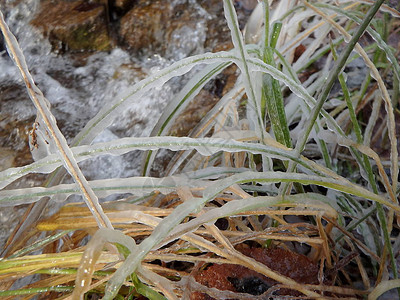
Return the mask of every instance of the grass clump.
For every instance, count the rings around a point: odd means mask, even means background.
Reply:
[[[370,4],[305,1],[297,5],[282,0],[271,8],[266,0],[256,9],[247,26],[245,37],[253,37],[250,44],[241,34],[232,0],[223,0],[225,16],[230,29],[234,48],[229,51],[201,54],[183,59],[139,82],[104,106],[68,146],[59,131],[44,97],[34,84],[18,45],[3,22],[2,30],[13,58],[21,71],[32,99],[38,109],[38,139],[49,133],[51,150],[29,165],[0,172],[0,202],[2,206],[35,203],[26,222],[53,197],[61,201],[74,194],[82,194],[87,207],[76,204],[65,205],[58,213],[39,223],[24,235],[32,240],[24,245],[22,235],[24,224],[7,245],[6,256],[0,262],[1,296],[23,295],[27,298],[39,294],[46,297],[80,299],[89,294],[101,295],[106,299],[136,299],[141,295],[149,299],[201,299],[205,293],[211,297],[245,299],[250,296],[237,286],[229,290],[214,290],[214,282],[200,283],[199,277],[210,265],[223,264],[241,266],[255,273],[267,288],[261,291],[261,298],[281,295],[304,296],[309,298],[348,297],[374,299],[386,291],[399,287],[396,254],[398,250],[398,150],[396,119],[399,113],[398,92],[400,73],[397,53],[387,43],[392,24],[399,16],[398,12],[379,1]],[[151,89],[202,66],[169,103],[149,137],[119,139],[111,142],[92,144],[93,140],[133,101]],[[168,135],[175,121],[206,84],[232,64],[238,67],[236,83],[185,137],[173,137]],[[86,181],[76,163],[100,155],[121,155],[134,150],[144,151],[142,176]],[[289,257],[304,245],[308,262],[319,270],[314,281],[302,281],[293,273],[263,261],[263,257],[254,254],[259,248],[284,249]],[[46,186],[21,189],[4,189],[7,185],[29,173],[50,173]],[[351,60],[363,58],[367,73],[361,86],[349,86],[344,72]],[[175,153],[159,179],[150,175],[159,149],[167,149]],[[38,280],[22,289],[10,290],[16,280],[37,273]],[[131,195],[118,201],[99,204],[98,200],[114,194]],[[73,177],[74,184],[62,184],[65,170]],[[43,230],[47,233],[41,240],[32,242]],[[380,26],[382,17],[389,22],[387,26]],[[244,278],[233,278],[236,283]]]

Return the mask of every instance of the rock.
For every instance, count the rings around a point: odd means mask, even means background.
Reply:
[[[154,50],[162,47],[166,30],[166,24],[168,24],[171,13],[171,6],[169,3],[162,1],[157,1],[147,5],[143,4],[136,6],[132,9],[121,19],[120,24],[119,37],[123,45],[127,46],[128,49],[134,52],[143,52],[144,49],[150,50]]]
[[[211,16],[207,20],[207,33],[205,45],[206,50],[214,52],[231,50],[233,46],[231,38],[231,34],[224,16],[223,1],[217,0],[198,0],[199,5]],[[257,2],[256,0],[235,0],[235,6],[240,28],[243,29],[251,13]]]
[[[260,295],[277,283],[274,280],[252,270],[240,265],[228,264],[215,264],[193,275],[197,282],[207,287],[249,294],[249,299],[251,299],[250,295]],[[312,261],[304,255],[298,254],[282,248],[249,248],[245,245],[238,245],[237,250],[263,264],[275,271],[294,280],[300,284],[318,284],[318,263]],[[215,299],[200,292],[193,292],[190,297],[191,300],[210,300]],[[285,288],[277,290],[276,295],[281,295],[300,296],[299,292]]]
[[[189,133],[202,119],[213,107],[219,99],[215,97],[209,92],[205,90],[201,90],[199,94],[195,98],[188,106],[179,116],[170,131],[170,134],[174,136],[188,136]]]
[[[41,29],[44,35],[48,36],[52,45],[55,50],[86,51],[91,51],[95,50],[99,51],[110,50],[112,45],[108,29],[106,7],[102,4],[98,2],[92,2],[84,0],[70,1],[56,0],[58,1],[45,0],[41,5],[40,11],[36,17],[31,22],[34,26]]]
[[[108,3],[110,3],[110,9],[114,19],[118,19],[118,17],[122,16],[128,12],[133,6],[137,4],[138,0],[112,0]]]
[[[236,0],[236,2],[240,4],[243,8],[250,11],[254,9],[257,6],[258,2],[257,0]]]
[[[226,51],[232,49],[233,45],[231,39],[230,31],[224,16],[223,2],[218,0],[199,0],[198,2],[204,10],[206,10],[211,17],[207,19],[207,33],[205,47],[208,51],[216,52],[221,51]]]
[[[36,111],[27,94],[24,86],[8,82],[3,82],[0,86],[0,152],[3,152],[0,156],[0,169],[4,169],[6,165],[14,167],[25,165],[32,162],[32,158],[29,147],[28,138],[29,131],[32,129],[32,124],[34,121],[34,116]]]
[[[178,59],[199,52],[198,50],[202,50],[205,39],[205,16],[201,14],[200,7],[188,1],[177,5],[173,5],[168,1],[148,1],[142,0],[120,19],[119,40],[122,45],[135,54],[147,54],[156,53],[162,56],[171,57]],[[193,40],[193,33],[199,38]],[[178,57],[175,53],[179,51]]]
[[[6,49],[3,36],[1,33],[0,38],[0,52],[1,52],[5,50],[6,50]]]
[[[218,75],[207,84],[205,86],[194,98],[177,118],[174,124],[171,128],[168,134],[174,136],[188,136],[190,132],[206,115],[228,91],[232,89],[237,79],[237,75],[236,73],[237,67],[233,65],[224,70],[221,74]]]

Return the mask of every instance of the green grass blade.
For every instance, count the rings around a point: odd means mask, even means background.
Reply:
[[[284,107],[284,101],[281,90],[280,83],[269,74],[264,74],[263,77],[262,93],[261,98],[261,113],[264,120],[267,111],[276,140],[287,147],[292,147],[292,143],[291,140]],[[264,46],[263,61],[268,64],[276,68],[274,56],[273,56],[275,47],[282,25],[281,23],[274,23],[274,25],[271,34],[271,39],[265,36],[264,41],[269,41],[269,45]],[[268,16],[268,7],[264,5],[266,19]],[[268,27],[268,20],[265,20],[265,28]],[[269,33],[268,29],[264,29],[265,35]]]
[[[265,130],[261,113],[261,109],[259,101],[256,97],[252,82],[255,81],[253,77],[257,75],[254,73],[250,74],[248,63],[248,58],[249,56],[244,46],[243,36],[242,35],[239,26],[235,9],[232,0],[224,0],[224,9],[225,15],[229,28],[231,32],[232,40],[234,46],[238,53],[241,60],[236,62],[238,66],[241,70],[243,74],[244,80],[243,80],[247,95],[255,113],[255,122],[256,132],[262,141],[264,140],[264,132]]]
[[[53,287],[45,287],[35,288],[23,289],[4,291],[0,291],[0,295],[1,297],[5,297],[27,295],[32,295],[41,293],[54,292],[61,292],[59,293],[72,292],[74,288],[75,287],[69,286],[55,286]]]

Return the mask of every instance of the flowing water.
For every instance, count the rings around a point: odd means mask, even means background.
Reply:
[[[110,51],[96,52],[66,52],[55,51],[54,47],[38,28],[32,26],[31,22],[40,10],[40,0],[0,0],[0,7],[11,30],[16,37],[23,51],[29,68],[37,85],[51,104],[51,109],[63,134],[69,143],[93,116],[106,104],[122,91],[154,72],[161,69],[182,58],[207,51],[211,51],[221,44],[221,40],[230,41],[229,33],[224,20],[221,1],[206,0],[171,0],[171,5],[183,7],[190,6],[192,26],[183,22],[170,33],[169,41],[161,55],[156,52],[142,51],[140,56],[131,53],[117,46]],[[0,38],[0,171],[12,167],[30,164],[32,160],[28,143],[28,136],[36,116],[36,110],[28,96],[19,72],[9,57],[3,40]],[[175,78],[138,99],[96,139],[97,143],[127,136],[147,136],[167,103],[187,79]],[[119,157],[104,156],[79,164],[88,180],[118,177],[125,177],[139,175],[141,158],[139,153],[132,153]],[[24,209],[19,207],[7,207],[0,210],[0,241],[5,242],[10,232],[16,225]],[[43,176],[33,175],[12,184],[13,188],[42,185]],[[242,19],[246,18],[251,10],[247,7],[251,1],[236,1],[238,8],[242,7]]]
[[[93,116],[106,104],[122,91],[154,72],[161,69],[182,58],[207,51],[212,51],[221,44],[221,40],[230,41],[229,32],[224,20],[221,1],[207,0],[170,0],[172,6],[190,5],[193,25],[181,24],[171,32],[168,44],[164,46],[164,50],[160,55],[155,51],[142,51],[140,56],[131,53],[117,46],[110,51],[96,52],[66,52],[55,51],[54,47],[38,28],[32,27],[31,22],[40,10],[40,0],[0,0],[0,7],[11,30],[16,37],[23,51],[29,68],[37,85],[51,104],[51,109],[63,134],[69,143]],[[3,40],[0,38],[0,171],[12,167],[30,164],[32,160],[28,143],[28,136],[36,116],[36,110],[28,96],[19,72],[9,57]],[[97,138],[95,142],[107,141],[126,136],[147,136],[166,105],[187,79],[176,78],[153,90],[137,100]],[[131,153],[119,157],[104,156],[79,164],[88,180],[140,175],[141,153]],[[0,210],[0,244],[4,243],[10,232],[17,224],[24,208],[18,207],[5,207]],[[13,188],[42,185],[43,176],[33,175],[12,184]],[[238,8],[242,8],[241,20],[245,20],[256,0],[235,1]]]
[[[76,53],[55,54],[49,41],[38,29],[31,26],[30,22],[38,11],[40,2],[35,0],[13,1],[0,1],[1,9],[11,30],[17,38],[26,58],[27,63],[37,85],[51,104],[51,109],[57,120],[58,125],[69,142],[100,109],[120,92],[152,73],[183,57],[205,51],[203,45],[205,40],[206,22],[199,20],[195,29],[185,26],[173,32],[170,45],[166,46],[165,57],[149,53],[139,58],[118,47],[108,52]],[[0,171],[9,167],[27,164],[32,161],[27,140],[28,135],[36,116],[36,110],[30,100],[22,81],[20,74],[9,57],[2,39],[0,41]],[[173,80],[140,98],[116,120],[98,137],[97,141],[107,141],[126,136],[143,136],[148,135],[164,107],[181,85],[181,80]],[[135,176],[139,174],[140,154],[121,157],[104,156],[81,164],[83,170],[88,179]],[[16,224],[22,210],[11,207],[0,210],[0,241],[5,241],[10,231]],[[39,176],[29,176],[13,186],[30,186],[40,184],[43,179]],[[198,8],[198,14],[206,19],[208,13],[196,4]],[[176,4],[183,1],[172,1]]]

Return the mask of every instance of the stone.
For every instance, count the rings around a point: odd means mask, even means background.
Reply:
[[[215,264],[195,274],[195,280],[199,283],[210,288],[216,288],[220,290],[226,290],[235,292],[246,293],[253,295],[260,295],[277,283],[274,280],[240,265],[228,264]],[[301,284],[318,284],[318,277],[319,265],[303,255],[280,248],[251,248],[244,244],[237,246],[237,250],[263,264],[267,266],[274,271],[290,278]],[[190,297],[191,300],[212,300],[213,298],[200,292],[193,292]],[[300,296],[299,292],[288,289],[281,289],[276,294],[281,295]]]
[[[222,51],[227,51],[233,48],[230,31],[224,16],[223,2],[218,0],[199,0],[198,2],[202,7],[210,16],[207,21],[207,35],[206,39],[205,48],[209,51],[215,52]]]
[[[122,16],[128,12],[133,6],[137,4],[138,0],[111,0],[110,3],[109,1],[110,5],[111,14],[116,16],[113,17],[116,19]]]
[[[149,4],[143,4],[136,6],[128,12],[125,16],[121,18],[120,24],[119,37],[123,45],[133,52],[142,52],[146,49],[151,51],[162,47],[166,30],[166,26],[171,15],[171,5],[167,2],[161,1],[157,1]]]
[[[188,136],[189,133],[213,107],[219,99],[215,97],[209,92],[205,90],[201,90],[200,92],[184,111],[183,113],[179,115],[176,121],[170,131],[170,134],[174,136]]]
[[[120,44],[126,49],[135,54],[142,54],[147,55],[155,53],[168,58],[173,57],[179,59],[202,51],[205,39],[205,17],[200,10],[201,7],[188,1],[178,4],[173,4],[169,1],[148,1],[142,0],[136,5],[125,15],[121,18],[119,31],[118,35]],[[198,37],[193,43],[193,34]],[[178,51],[180,55],[176,55]]]
[[[102,3],[96,2],[91,2],[83,0],[75,1],[66,1],[60,0],[56,1],[46,0],[41,3],[40,11],[36,16],[31,23],[36,27],[42,30],[43,34],[49,38],[54,50],[59,51],[95,51],[93,50],[101,51],[110,50],[112,47],[112,42],[110,38],[107,19],[107,9]]]
[[[28,140],[29,131],[32,129],[32,124],[34,121],[34,117],[36,110],[31,102],[24,86],[7,81],[0,84],[0,152],[3,152],[0,156],[0,169],[2,169],[6,166],[18,167],[32,162],[32,157],[30,151]]]

